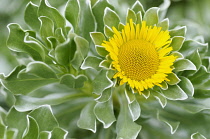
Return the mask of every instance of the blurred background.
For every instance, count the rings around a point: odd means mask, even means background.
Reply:
[[[168,12],[166,13],[166,17],[170,19],[170,26],[172,27],[185,25],[189,28],[187,30],[188,38],[192,38],[196,36],[201,35],[205,37],[205,42],[209,42],[210,38],[210,14],[209,16],[210,10],[210,0],[152,0],[139,0],[147,10],[150,7],[156,6],[160,6],[164,2],[170,4],[168,8]],[[25,7],[29,1],[31,1],[38,5],[40,0],[0,0],[0,73],[4,73],[6,75],[10,73],[10,72],[18,63],[14,57],[14,56],[8,49],[6,45],[6,41],[9,33],[7,27],[8,23],[16,23],[20,24],[23,29],[28,29],[27,25],[24,22],[24,13]],[[120,16],[126,16],[121,14],[126,12],[121,10],[125,10],[133,4],[137,0],[109,0],[110,3],[116,6],[116,10]],[[67,0],[49,0],[49,3],[54,7],[58,8],[61,12],[64,10]],[[91,0],[92,5],[98,1],[96,0]],[[166,6],[161,8],[167,8]]]

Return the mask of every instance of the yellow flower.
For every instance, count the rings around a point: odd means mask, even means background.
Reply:
[[[118,72],[114,75],[114,79],[115,78],[119,77],[121,84],[127,83],[131,88],[136,89],[140,94],[144,90],[155,87],[155,85],[160,86],[163,81],[169,81],[166,76],[170,73],[172,73],[173,67],[173,63],[176,59],[176,57],[170,54],[172,47],[170,46],[171,42],[169,31],[162,31],[161,27],[153,26],[147,26],[146,21],[142,21],[141,25],[139,24],[134,24],[131,19],[130,22],[125,25],[121,32],[114,27],[113,28],[114,33],[113,37],[108,40],[110,41],[103,41],[102,46],[108,51],[110,56],[113,61],[112,62],[113,68]]]

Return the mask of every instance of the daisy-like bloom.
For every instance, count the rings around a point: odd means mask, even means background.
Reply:
[[[119,31],[113,26],[114,36],[107,41],[104,41],[102,44],[109,53],[110,56],[113,61],[112,62],[113,68],[118,72],[114,75],[114,79],[115,78],[119,77],[120,81],[120,85],[127,83],[131,88],[135,89],[140,93],[147,89],[152,88],[156,85],[161,87],[161,83],[164,81],[170,81],[167,78],[167,74],[172,73],[173,67],[173,63],[177,58],[173,55],[169,55],[173,48],[169,45],[171,44],[171,39],[168,31],[162,31],[161,27],[153,26],[147,26],[147,22],[143,20],[141,24],[134,24],[131,18],[130,22],[125,25],[123,31]]]

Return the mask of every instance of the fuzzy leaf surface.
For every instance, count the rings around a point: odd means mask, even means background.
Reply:
[[[95,103],[90,103],[86,105],[81,112],[80,117],[77,123],[78,127],[80,127],[80,128],[89,130],[95,133],[96,131],[96,118],[94,113],[94,109]]]

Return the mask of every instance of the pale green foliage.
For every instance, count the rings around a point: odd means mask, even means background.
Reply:
[[[7,138],[22,138],[27,139],[31,138],[36,139],[39,137],[41,137],[41,132],[45,132],[45,131],[49,132],[49,135],[52,139],[54,135],[55,136],[59,136],[62,138],[63,138],[67,135],[67,131],[63,129],[58,126],[58,123],[53,114],[50,106],[48,105],[42,105],[41,107],[37,108],[32,111],[24,112],[17,111],[15,108],[11,108],[7,115],[6,119],[6,123],[5,123],[7,127],[6,130],[4,137]],[[55,130],[60,130],[59,132]],[[10,132],[13,131],[15,132]]]
[[[202,38],[185,39],[186,33],[186,26],[171,29],[169,25],[169,19],[164,17],[171,2],[166,0],[158,7],[153,7],[145,9],[138,0],[124,12],[115,0],[112,5],[108,0],[70,0],[66,3],[63,16],[56,8],[51,6],[47,0],[41,0],[39,5],[30,2],[26,5],[24,19],[30,30],[24,29],[19,25],[14,23],[8,25],[9,33],[7,44],[8,48],[19,56],[17,58],[20,63],[9,75],[0,74],[1,84],[1,94],[6,100],[9,106],[9,110],[0,107],[0,138],[33,139],[42,139],[85,138],[96,139],[100,138],[115,139],[132,139],[149,138],[173,139],[182,138],[201,139],[210,138],[209,131],[210,125],[207,124],[210,120],[208,109],[210,109],[209,101],[210,77],[210,59],[207,54],[208,50],[208,44],[204,43]],[[126,22],[130,21],[131,18],[135,24],[141,24],[142,20],[146,20],[148,25],[155,25],[169,31],[172,41],[171,45],[173,49],[172,52],[177,58],[174,64],[174,68],[173,72],[167,76],[170,81],[165,81],[161,83],[162,87],[155,86],[155,87],[142,92],[142,96],[136,93],[126,84],[120,86],[118,80],[113,78],[115,71],[112,70],[112,61],[104,47],[100,45],[113,36],[113,27],[122,30]],[[125,15],[122,19],[121,15]]]

